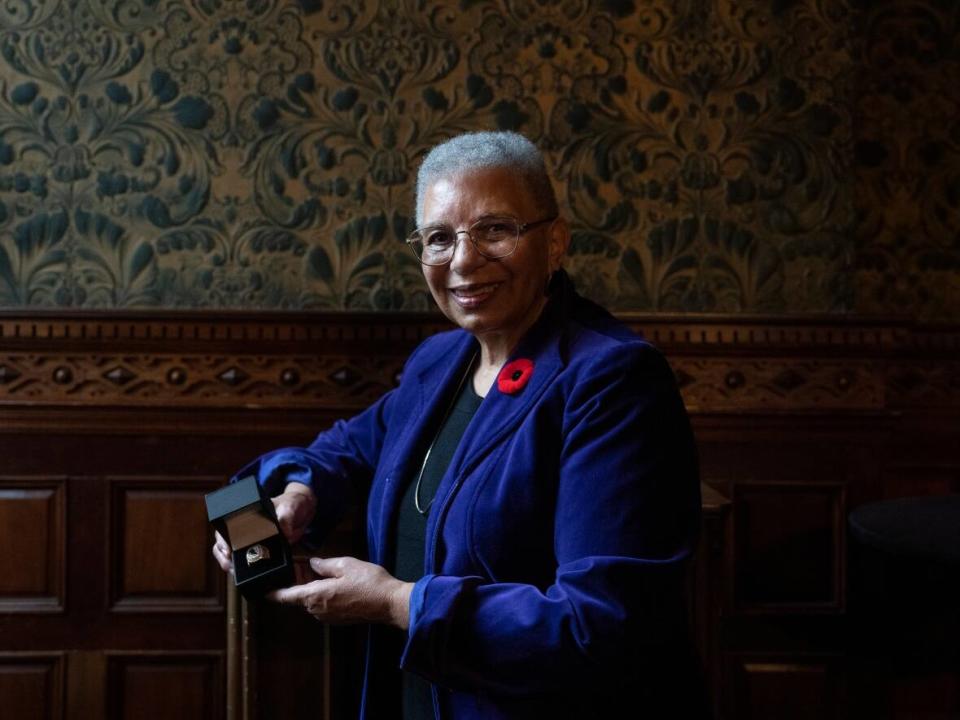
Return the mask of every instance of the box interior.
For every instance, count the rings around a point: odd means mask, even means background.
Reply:
[[[226,526],[229,542],[234,549],[245,548],[278,534],[278,529],[273,520],[263,515],[259,506],[249,506],[228,515],[224,520]]]

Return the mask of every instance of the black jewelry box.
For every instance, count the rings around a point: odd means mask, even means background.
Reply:
[[[249,476],[206,495],[208,519],[232,547],[235,583],[242,594],[248,599],[254,599],[273,589],[294,585],[295,576],[293,559],[290,546],[279,527],[273,503],[253,476]]]

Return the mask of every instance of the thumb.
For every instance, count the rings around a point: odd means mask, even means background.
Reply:
[[[318,556],[314,556],[310,560],[311,569],[318,575],[325,577],[338,577],[342,575],[340,564],[334,559],[323,558]]]

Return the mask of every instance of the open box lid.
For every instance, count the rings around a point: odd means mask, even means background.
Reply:
[[[279,533],[272,501],[265,496],[255,477],[248,476],[206,495],[208,518],[221,532],[235,550],[257,543]]]

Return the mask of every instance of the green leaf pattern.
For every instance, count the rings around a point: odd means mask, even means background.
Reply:
[[[418,263],[403,241],[413,226],[413,189],[418,161],[434,144],[458,132],[480,129],[519,129],[543,148],[573,234],[567,265],[581,290],[616,310],[814,312],[885,308],[875,289],[883,273],[910,264],[922,275],[960,266],[960,250],[944,238],[956,236],[958,149],[953,135],[919,149],[937,183],[924,217],[921,260],[897,248],[880,207],[897,193],[870,172],[894,156],[878,139],[861,137],[854,117],[870,117],[857,90],[857,63],[881,67],[885,35],[901,31],[908,16],[917,37],[932,37],[924,13],[946,28],[957,14],[924,0],[913,14],[863,8],[846,0],[797,0],[786,2],[583,0],[371,0],[11,0],[0,4],[0,304],[5,306],[245,308],[364,310],[426,309],[432,307]],[[924,305],[940,317],[960,308],[960,293]],[[858,208],[855,179],[867,187],[874,206]],[[873,293],[866,301],[857,294],[858,282]],[[882,101],[886,86],[869,86]],[[871,227],[884,240],[872,246]]]

